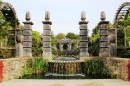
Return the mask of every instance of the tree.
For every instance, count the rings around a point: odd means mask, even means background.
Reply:
[[[89,52],[92,52],[94,56],[98,56],[99,52],[99,46],[100,32],[98,24],[96,27],[95,25],[95,29],[94,27],[92,34],[92,37],[90,37],[90,41]]]
[[[0,11],[0,44],[2,43],[3,44],[4,41],[7,40],[7,36],[8,36],[8,29],[10,29],[11,27],[10,25],[11,23],[10,22],[6,20],[5,16],[3,15],[2,11]],[[0,6],[2,4],[2,1],[0,0]],[[1,9],[0,9],[1,10]]]
[[[66,37],[72,39],[78,39],[78,35],[75,34],[71,32],[67,33]]]

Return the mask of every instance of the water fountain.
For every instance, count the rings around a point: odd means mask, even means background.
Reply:
[[[73,57],[58,57],[53,60],[55,61],[50,62],[49,65],[49,71],[48,69],[49,73],[47,74],[54,76],[74,76],[82,74],[82,62],[78,61],[78,59]]]

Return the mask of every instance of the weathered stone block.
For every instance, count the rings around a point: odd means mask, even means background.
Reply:
[[[87,24],[83,24],[78,27],[81,29],[87,29]]]
[[[44,47],[43,52],[51,52],[51,49],[49,48],[45,48]]]
[[[101,36],[100,39],[100,41],[108,41],[108,37],[106,36]]]
[[[23,48],[23,52],[24,52],[23,56],[32,57],[32,49],[30,48]]]
[[[99,26],[101,27],[99,28],[104,29],[108,29],[108,24],[103,24]]]
[[[101,44],[100,42],[100,47],[104,47],[104,48],[108,47],[108,42],[102,42]]]
[[[50,30],[51,28],[50,24],[44,24],[43,27],[44,30]]]
[[[44,36],[43,41],[46,42],[50,42],[51,41],[51,37],[49,36]]]
[[[43,44],[43,48],[50,48],[51,47],[51,43],[49,42],[44,42]]]
[[[24,49],[25,47],[30,48],[32,47],[32,43],[30,42],[24,42],[23,45]]]
[[[88,32],[87,29],[85,30],[80,30],[80,36],[83,35],[87,36]]]
[[[24,24],[24,29],[32,29],[32,25],[30,24]]]
[[[103,35],[108,35],[108,31],[106,30],[102,30],[99,32]]]
[[[15,47],[16,53],[16,57],[22,57],[23,55],[23,45],[21,43],[17,43]]]
[[[51,31],[49,30],[44,30],[43,35],[46,36],[50,36],[51,35]]]
[[[26,35],[31,36],[32,34],[32,30],[24,30],[23,33],[23,35]]]
[[[32,36],[24,36],[24,41],[28,42],[27,41],[33,42],[32,41]]]
[[[81,48],[86,47],[88,47],[88,43],[84,42],[81,42],[80,45]]]
[[[88,41],[88,40],[87,36],[80,36],[80,41],[84,41],[84,40]]]

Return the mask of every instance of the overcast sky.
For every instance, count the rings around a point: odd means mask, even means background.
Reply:
[[[41,33],[43,32],[43,26],[42,21],[44,21],[45,15],[45,11],[49,11],[50,13],[50,21],[52,21],[52,24],[51,29],[56,36],[59,33],[63,33],[65,34],[69,32],[72,32],[76,34],[79,34],[79,26],[78,24],[80,20],[81,12],[84,11],[86,12],[86,20],[89,21],[88,25],[89,35],[91,34],[92,30],[97,24],[100,20],[100,15],[101,11],[105,11],[106,13],[106,20],[110,21],[112,24],[113,22],[116,11],[123,2],[130,2],[130,0],[2,0],[3,2],[7,2],[13,5],[14,9],[15,9],[19,20],[20,20],[20,24],[24,25],[22,23],[24,20],[25,22],[25,15],[27,11],[30,11],[31,15],[31,20],[34,24],[33,26],[33,30],[37,31]]]

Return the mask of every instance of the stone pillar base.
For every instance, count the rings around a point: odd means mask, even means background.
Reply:
[[[101,52],[100,54],[99,52],[99,57],[109,57],[109,52]]]
[[[80,58],[84,57],[82,58],[86,57],[89,57],[89,53],[80,52]]]
[[[52,53],[50,52],[43,52],[43,58],[50,60],[52,60]]]
[[[23,57],[23,45],[21,43],[17,43],[15,47],[16,49],[16,57]]]

